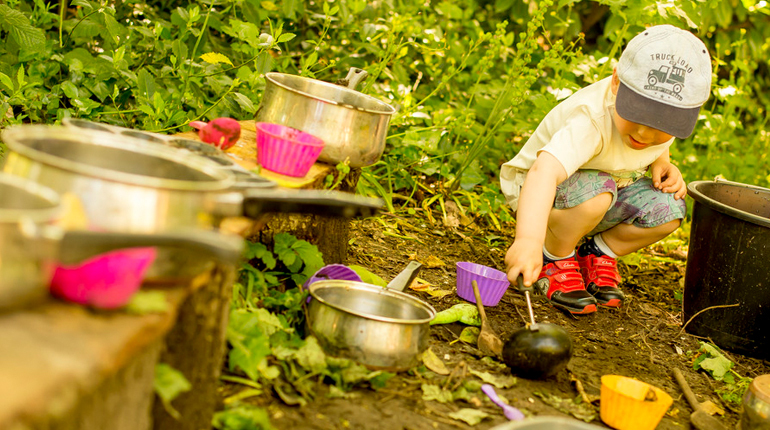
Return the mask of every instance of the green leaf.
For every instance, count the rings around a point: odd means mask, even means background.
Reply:
[[[459,340],[469,344],[474,345],[477,343],[479,334],[480,334],[480,329],[476,327],[466,327],[460,332]]]
[[[226,56],[220,53],[212,52],[201,54],[200,58],[204,61],[211,64],[226,63],[232,66],[233,64],[230,59]]]
[[[212,419],[212,423],[213,427],[219,430],[273,430],[274,428],[270,422],[268,413],[265,409],[246,404],[240,404],[215,413]]]
[[[456,420],[463,421],[472,426],[476,425],[489,416],[487,413],[476,409],[464,408],[454,412],[447,415]]]
[[[258,74],[264,74],[271,71],[274,66],[274,60],[272,56],[267,52],[260,53],[255,61],[255,72]]]
[[[517,379],[513,376],[509,374],[508,375],[496,376],[487,372],[482,372],[471,369],[469,369],[470,373],[478,377],[483,381],[496,387],[501,388],[508,388],[512,387],[517,384]]]
[[[454,397],[451,391],[432,384],[423,383],[421,386],[423,394],[421,398],[425,401],[437,401],[441,403],[446,403],[454,401]]]
[[[128,313],[141,315],[155,313],[166,313],[169,309],[169,304],[167,300],[166,293],[162,291],[147,291],[141,290],[133,295],[126,307]]]
[[[79,95],[77,86],[76,86],[70,81],[65,81],[60,84],[62,85],[61,86],[62,90],[68,98],[73,99],[77,98]]]
[[[274,269],[276,266],[276,260],[273,254],[268,249],[264,244],[257,242],[253,242],[247,241],[247,244],[245,252],[245,258],[248,260],[254,259],[256,258],[262,261],[265,265],[267,269]]]
[[[14,85],[12,79],[4,73],[0,72],[0,83],[1,83],[6,87],[9,92],[9,93],[14,91]]]
[[[4,4],[0,4],[0,26],[8,32],[18,45],[32,51],[40,50],[45,44],[45,35],[42,29],[32,26],[28,18],[23,13]]]
[[[275,43],[280,43],[287,42],[295,38],[296,36],[295,34],[291,33],[283,33],[277,38],[277,42]]]
[[[175,39],[171,45],[171,49],[174,55],[179,59],[180,63],[184,63],[188,56],[188,48],[186,44],[180,39]]]
[[[182,373],[165,363],[158,363],[155,367],[155,373],[153,385],[155,391],[164,402],[171,402],[180,394],[191,390],[192,386]]]
[[[363,282],[383,287],[387,287],[387,283],[379,276],[371,272],[365,268],[361,266],[355,265],[349,265],[348,267],[356,272]]]
[[[305,344],[298,350],[296,352],[295,356],[299,364],[304,368],[314,373],[319,374],[323,372],[327,369],[326,359],[326,355],[318,343],[317,339],[311,336],[306,339]]]
[[[102,13],[103,17],[108,34],[111,40],[116,46],[121,44],[121,40],[126,31],[124,27],[111,15],[107,13]]]
[[[151,101],[155,92],[155,86],[156,84],[153,75],[143,68],[139,71],[137,79],[137,85],[139,92],[139,96],[147,99]]]
[[[250,113],[256,112],[256,108],[254,104],[248,97],[243,94],[239,92],[233,92],[232,94],[237,102],[241,108]]]
[[[726,379],[726,376],[730,376],[730,369],[733,367],[734,363],[728,359],[715,347],[705,342],[701,342],[701,347],[699,351],[702,353],[698,360],[693,365],[694,370],[703,369],[709,372],[715,380],[721,381]]]
[[[459,303],[449,308],[437,313],[433,320],[430,323],[430,325],[441,324],[445,324],[459,321],[464,324],[480,327],[481,325],[481,321],[477,306],[469,303]]]

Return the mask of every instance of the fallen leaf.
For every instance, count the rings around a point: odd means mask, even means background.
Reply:
[[[714,403],[710,400],[707,400],[701,403],[699,407],[710,415],[717,415],[724,416],[725,410],[720,407]]]
[[[434,289],[430,289],[425,292],[428,294],[432,297],[439,299],[451,294],[454,292],[447,290]]]
[[[576,418],[588,423],[592,422],[596,417],[596,410],[592,405],[583,402],[579,403],[575,403],[572,399],[562,398],[551,394],[535,392],[534,394],[542,399],[547,404],[564,413],[570,414]]]
[[[428,257],[424,263],[425,268],[436,268],[443,267],[446,265],[445,264],[442,260],[435,256],[432,255]]]
[[[421,386],[423,393],[422,399],[426,401],[434,400],[442,403],[446,403],[454,401],[454,397],[451,391],[442,388],[436,385],[424,383]]]
[[[437,357],[435,353],[429,348],[422,354],[422,361],[428,369],[440,375],[447,375],[450,373],[443,361]]]
[[[517,384],[517,380],[514,376],[510,375],[505,375],[498,377],[491,374],[487,372],[482,372],[469,369],[469,372],[475,376],[479,377],[483,381],[492,385],[498,388],[509,388]]]
[[[465,422],[469,425],[473,426],[481,422],[485,418],[490,417],[487,413],[476,409],[464,408],[456,412],[448,414],[448,416],[454,419]]]
[[[434,286],[433,285],[422,279],[418,277],[414,279],[414,280],[409,286],[409,288],[415,291],[425,291],[430,289]]]
[[[480,331],[480,329],[476,327],[465,327],[462,331],[458,339],[469,344],[476,345]]]

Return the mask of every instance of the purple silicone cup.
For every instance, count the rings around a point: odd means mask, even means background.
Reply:
[[[340,264],[332,264],[323,267],[313,274],[303,285],[306,289],[311,284],[317,281],[333,279],[336,280],[344,280],[362,282],[362,280],[358,274],[352,269],[347,266]],[[312,296],[308,296],[307,303],[311,301]]]
[[[472,303],[476,303],[472,285],[473,280],[477,281],[482,304],[487,307],[497,305],[507,289],[509,285],[507,275],[503,272],[487,266],[469,262],[457,262],[457,292],[458,296]]]
[[[257,158],[260,165],[268,170],[288,176],[297,177],[304,177],[318,158],[324,147],[324,142],[320,138],[289,127],[278,124],[257,122],[256,126]]]
[[[304,287],[307,287],[314,282],[322,280],[327,280],[331,279],[338,280],[346,280],[359,282],[363,281],[358,274],[352,269],[347,266],[340,264],[332,264],[323,267],[316,272],[305,282]]]

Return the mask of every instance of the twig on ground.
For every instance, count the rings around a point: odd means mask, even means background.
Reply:
[[[740,303],[734,303],[736,304],[724,305],[717,305],[705,308],[697,312],[683,325],[681,330],[680,331],[677,336],[681,335],[685,330],[688,324],[696,317],[702,313],[706,311],[721,308],[727,308],[740,306]]]
[[[584,389],[582,383],[574,374],[570,373],[570,380],[575,383],[575,387],[581,397],[582,401],[587,404],[592,404],[592,403]]]

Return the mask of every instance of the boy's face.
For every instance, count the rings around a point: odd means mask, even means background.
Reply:
[[[654,146],[664,144],[673,138],[673,136],[659,130],[623,119],[615,111],[613,114],[613,121],[621,136],[622,141],[631,149],[640,150]]]
[[[613,121],[621,136],[622,140],[630,149],[641,150],[668,142],[673,136],[657,129],[623,119],[617,112],[613,112]],[[616,96],[620,82],[615,69],[613,73],[611,89]]]

